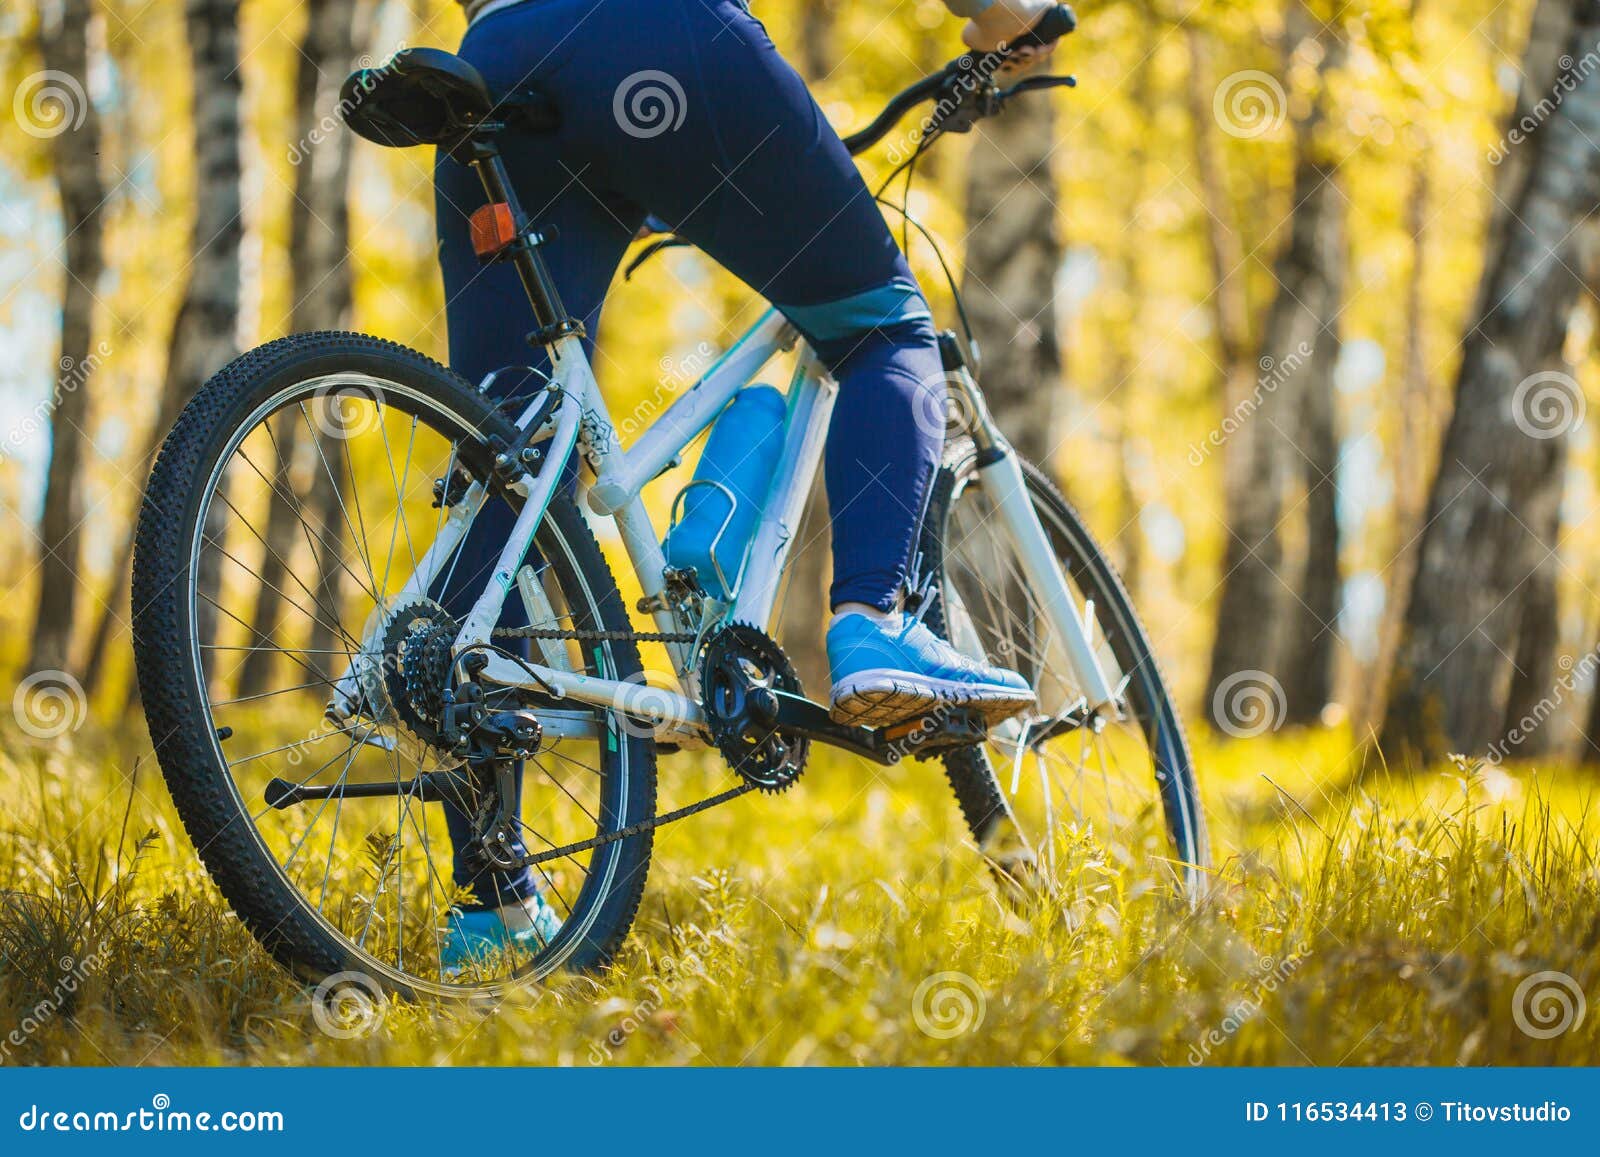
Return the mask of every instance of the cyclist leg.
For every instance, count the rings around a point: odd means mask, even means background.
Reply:
[[[604,80],[570,102],[581,119],[598,175],[650,210],[785,312],[801,328],[841,384],[824,464],[836,547],[832,603],[858,602],[887,611],[896,605],[905,582],[922,509],[942,445],[942,377],[928,308],[855,165],[795,71],[779,55],[759,22],[733,0],[656,0],[649,4],[607,4],[594,17],[610,25],[597,39],[624,47],[613,61],[583,62],[585,78]],[[651,47],[637,54],[625,50],[630,42]]]
[[[575,232],[565,222],[545,253],[569,306],[595,308],[637,217],[619,207],[640,205],[700,247],[794,319],[841,383],[825,464],[835,539],[834,605],[853,601],[887,611],[896,605],[905,582],[922,509],[942,446],[942,376],[928,309],[866,185],[797,73],[779,56],[761,25],[735,0],[540,0],[504,8],[474,25],[461,49],[498,93],[531,84],[552,98],[560,114],[560,130],[538,142],[539,161],[522,166],[535,188],[555,198],[548,212],[518,178],[519,195],[536,221],[571,213],[590,227]],[[481,357],[478,338],[459,340],[457,318],[475,334],[485,331],[483,319],[523,299],[512,272],[501,265],[476,278],[469,254],[454,279],[470,287],[461,307],[451,307],[452,360],[458,369],[516,359],[517,331],[494,326],[495,357]],[[469,186],[460,192],[467,211],[483,201]],[[596,247],[588,240],[609,222],[608,244]],[[569,287],[569,267],[586,283]]]
[[[436,163],[435,192],[439,258],[444,282],[451,367],[475,385],[493,370],[526,364],[543,371],[548,363],[525,342],[534,323],[521,282],[510,263],[480,263],[471,247],[468,217],[486,201],[479,179],[471,169],[441,155]],[[594,335],[605,290],[620,258],[644,214],[616,198],[597,198],[575,181],[564,166],[560,142],[551,136],[508,131],[501,140],[507,170],[524,208],[555,237],[543,253],[568,308],[585,323],[587,334]],[[472,820],[461,807],[442,805],[455,854],[454,882],[474,895],[478,903],[451,921],[445,965],[461,964],[485,940],[501,939],[530,925],[535,938],[546,941],[556,928],[554,911],[543,903],[539,881],[530,868],[508,873],[474,868],[462,853],[473,844]],[[453,615],[462,616],[485,587],[515,518],[505,503],[494,503],[477,519],[446,578],[433,594]],[[540,384],[538,375],[509,374],[495,386],[498,397],[521,398]],[[520,598],[508,598],[499,626],[516,627],[528,623]],[[490,29],[472,28],[462,46],[461,55],[474,62]],[[576,461],[566,464],[567,485],[576,483]],[[596,355],[592,336],[584,340],[591,362]]]
[[[828,632],[837,716],[878,725],[925,712],[934,702],[970,703],[996,719],[1033,701],[1025,681],[1013,673],[968,661],[918,623],[897,614],[943,439],[943,376],[928,307],[854,163],[795,71],[779,56],[759,22],[733,0],[613,0],[593,7],[570,37],[579,49],[540,80],[561,110],[564,134],[585,163],[585,180],[597,189],[614,189],[661,218],[778,306],[805,334],[840,383],[824,462],[834,541],[833,607],[851,604],[867,613],[838,615]]]
[[[574,313],[594,309],[642,207],[676,229],[785,311],[807,335],[840,383],[825,465],[835,541],[834,602],[891,611],[902,593],[942,440],[942,374],[926,304],[853,162],[793,69],[780,58],[761,25],[733,0],[541,0],[504,9],[476,24],[462,49],[498,93],[530,84],[555,100],[562,124],[517,186],[525,204],[540,223],[571,212],[588,230],[563,227],[545,253]],[[942,699],[980,700],[992,714],[1008,713],[1032,698],[1017,675],[968,663],[916,623],[846,614],[829,629],[837,705],[860,722],[884,723]],[[497,296],[520,302],[520,290],[509,280]],[[531,188],[553,197],[547,212]]]

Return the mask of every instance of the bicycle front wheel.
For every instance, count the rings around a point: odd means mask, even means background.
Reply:
[[[1092,609],[1096,649],[1108,679],[1125,700],[1119,717],[1086,716],[1084,697],[1060,641],[1041,609],[1047,602],[1031,585],[977,465],[971,440],[953,440],[935,483],[923,536],[923,555],[939,594],[925,618],[964,653],[1022,672],[1039,695],[1036,709],[994,728],[987,743],[946,754],[945,770],[979,849],[1013,882],[1056,892],[1073,866],[1089,861],[1167,866],[1182,891],[1199,896],[1210,852],[1191,753],[1170,693],[1125,588],[1075,510],[1040,471],[1023,463],[1029,496],[1079,607]]]

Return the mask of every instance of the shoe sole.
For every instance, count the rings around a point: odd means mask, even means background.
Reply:
[[[992,726],[1033,705],[1037,699],[1031,692],[994,684],[978,684],[936,679],[914,682],[898,672],[864,671],[832,688],[830,717],[837,723],[850,726],[885,727],[910,720],[945,707],[975,710],[982,715],[987,726]]]

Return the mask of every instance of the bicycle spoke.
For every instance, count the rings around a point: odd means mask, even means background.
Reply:
[[[344,733],[330,730],[306,739],[296,740],[246,756],[229,761],[229,768],[235,768],[261,758],[295,748],[306,747]]]
[[[343,799],[342,791],[336,790],[331,794],[323,800],[312,820],[287,857],[282,861],[282,868],[287,873],[302,846],[323,815],[329,802],[335,798]],[[348,756],[333,786],[338,789],[342,788],[361,745],[353,743],[347,750]]]
[[[206,508],[226,515],[200,532],[200,548],[221,579],[190,592],[223,631],[189,643],[200,662],[206,709],[246,739],[222,762],[276,872],[351,954],[434,985],[453,931],[446,915],[457,896],[451,847],[440,828],[438,795],[461,760],[430,744],[431,723],[412,702],[391,700],[395,676],[415,677],[400,658],[393,593],[414,581],[419,564],[446,530],[452,509],[441,503],[433,519],[420,512],[435,480],[456,478],[464,456],[459,422],[438,422],[395,401],[363,402],[337,436],[317,409],[324,376],[250,429],[234,434],[218,477],[233,480],[228,492],[212,485]],[[524,811],[513,822],[532,848],[553,848],[601,834],[618,822],[607,815],[606,791],[627,752],[586,737],[557,737],[527,765]],[[544,602],[528,616],[532,626],[587,625],[602,621],[587,586],[570,588],[571,548],[556,539],[536,565]],[[621,845],[532,866],[528,874],[559,920],[580,918],[583,904],[604,902],[593,871],[598,857],[620,854]],[[470,987],[534,968],[547,928],[447,982]],[[458,548],[436,558],[455,614],[493,569]],[[325,722],[318,701],[338,689],[354,711],[342,725]],[[605,660],[557,642],[579,670],[598,672]],[[491,692],[491,705],[516,710],[525,695],[502,688]],[[260,667],[252,677],[229,675],[247,660]],[[436,578],[427,594],[446,597]]]
[[[322,448],[322,438],[311,422],[303,401],[298,407],[312,439],[312,443],[326,475],[345,525],[356,544],[358,556],[367,574],[367,587],[376,603],[382,604],[382,592],[378,590],[376,577],[372,571],[369,558],[366,553],[364,535],[359,535],[346,507],[339,480],[328,463]]]
[[[237,508],[226,494],[220,491],[217,496],[226,504],[244,526],[266,549],[279,564],[282,569],[297,583],[320,609],[320,601],[317,595],[308,588],[294,570],[271,546],[254,526]],[[247,573],[265,583],[265,579],[227,551],[221,544],[212,542],[217,549]],[[314,618],[314,614],[306,610],[289,598],[285,592],[271,584],[266,584],[287,603],[304,614]]]
[[[291,492],[288,496],[294,500],[298,521],[313,557],[318,557],[318,547],[328,551],[333,559],[368,595],[376,600],[376,592],[365,584],[350,566],[336,543],[330,543],[325,536],[315,531],[299,513],[302,509],[298,497]],[[236,454],[270,487],[275,486],[249,457],[242,447]],[[269,439],[271,438],[270,424],[266,426]]]
[[[336,805],[332,830],[329,839],[329,849],[318,899],[317,908],[318,914],[322,913],[325,907],[327,889],[332,870],[334,857],[337,853],[337,839],[340,820],[345,797],[341,794]]]
[[[399,479],[395,475],[392,456],[385,455],[390,467],[389,472],[396,491],[396,514],[385,564],[384,589],[387,590],[387,584],[394,553],[396,531],[403,530],[413,574],[417,569],[417,559],[409,528],[405,516],[405,500],[408,496]],[[409,477],[410,462],[415,443],[416,421],[413,417],[407,446],[406,459],[399,477]],[[386,452],[389,448],[386,425],[380,417],[379,428],[383,435]]]
[[[319,686],[336,687],[335,681],[329,679],[319,678],[308,682],[246,696],[212,702],[211,707],[216,708],[230,706],[251,702],[256,702],[273,697]]]
[[[252,629],[250,625],[231,611],[224,607],[202,589],[196,592],[198,597],[248,630]],[[288,656],[313,677],[319,679],[323,678],[323,674],[292,653]],[[347,650],[346,655],[352,657],[354,655]]]
[[[1075,604],[1092,610],[1090,643],[1109,681],[1127,701],[1121,715],[1074,727],[1068,709],[1084,704],[1084,693],[1069,660],[1069,650],[1044,611],[1046,600],[1030,581],[996,507],[977,484],[953,492],[944,525],[943,580],[951,625],[960,628],[954,640],[989,660],[1023,672],[1040,696],[1040,712],[997,733],[990,745],[1000,787],[1021,824],[1034,830],[1026,842],[1039,849],[1043,868],[1052,879],[1067,867],[1059,858],[1064,823],[1107,842],[1109,849],[1136,847],[1140,840],[1134,831],[1154,809],[1129,805],[1156,798],[1157,769],[1152,730],[1140,697],[1146,684],[1132,683],[1138,665],[1121,662],[1116,617],[1104,618],[1115,599],[1077,586],[1067,559],[1061,564]],[[1142,753],[1132,769],[1124,758],[1137,750]],[[1081,570],[1093,580],[1093,567]]]

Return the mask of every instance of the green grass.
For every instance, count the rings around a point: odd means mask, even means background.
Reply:
[[[1526,977],[1553,970],[1600,999],[1600,823],[1591,782],[1577,769],[1461,769],[1350,780],[1347,736],[1329,731],[1200,751],[1218,865],[1212,897],[1197,911],[1175,900],[1157,866],[1121,866],[1085,832],[1074,836],[1058,902],[1020,912],[1002,903],[965,836],[938,768],[914,763],[883,772],[851,759],[820,757],[787,797],[749,797],[663,832],[642,914],[620,966],[603,978],[568,977],[490,1012],[387,1003],[363,1033],[333,1037],[319,1029],[308,994],[256,946],[199,869],[146,748],[89,730],[48,743],[0,733],[4,836],[0,846],[0,1060],[12,1064],[1592,1064],[1600,1062],[1600,1011],[1552,1037],[1519,1029],[1513,1002]],[[673,797],[726,781],[680,758],[662,762]],[[1533,1029],[1560,1004],[1534,983],[1523,995]]]

